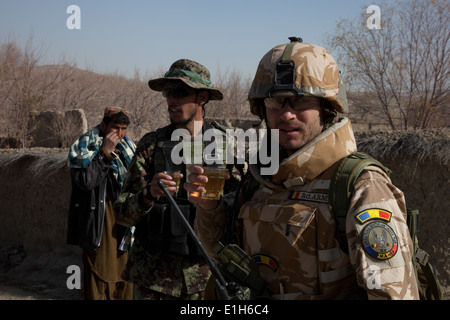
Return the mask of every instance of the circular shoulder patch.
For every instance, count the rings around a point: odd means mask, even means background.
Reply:
[[[362,233],[362,241],[365,251],[373,257],[377,259],[384,260],[392,258],[396,253],[398,249],[398,240],[396,235],[394,231],[386,223],[382,222],[372,222],[365,227]]]

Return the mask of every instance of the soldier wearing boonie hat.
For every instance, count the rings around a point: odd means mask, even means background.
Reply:
[[[215,134],[223,134],[214,123],[209,123],[203,119],[203,107],[210,100],[223,100],[223,95],[220,90],[212,86],[208,69],[197,62],[185,58],[174,62],[162,78],[153,79],[148,82],[150,89],[161,92],[166,99],[171,124],[144,135],[138,144],[134,160],[129,170],[129,174],[122,193],[115,205],[118,223],[128,226],[136,225],[136,239],[126,267],[122,276],[134,283],[136,299],[202,299],[205,286],[210,275],[209,268],[179,219],[171,210],[169,201],[157,185],[157,180],[163,181],[169,192],[175,192],[175,183],[167,172],[180,170],[182,176],[178,192],[174,194],[175,200],[192,225],[196,212],[195,206],[189,203],[188,194],[183,187],[187,175],[186,164],[174,165],[170,154],[179,141],[171,141],[172,133],[177,129],[187,130],[192,137],[198,134],[195,130],[214,130]]]
[[[223,100],[223,94],[219,89],[212,87],[210,79],[210,73],[206,67],[194,61],[187,59],[180,59],[172,64],[169,70],[165,73],[163,78],[160,78],[149,80],[148,84],[150,88],[156,91],[162,91],[168,80],[181,81],[193,89],[204,89],[210,91],[210,100]]]

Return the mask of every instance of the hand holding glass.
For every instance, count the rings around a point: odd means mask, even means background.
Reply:
[[[203,175],[207,177],[208,181],[204,184],[200,183],[193,183],[202,186],[206,191],[200,194],[197,192],[192,192],[191,195],[197,197],[204,199],[213,200],[219,200],[222,192],[227,175],[227,168],[221,168],[203,167]]]
[[[175,186],[176,188],[175,194],[176,193],[180,190],[179,189],[180,182],[182,175],[180,171],[175,171],[171,172],[165,172],[172,177],[172,182],[173,180],[176,184]],[[174,186],[168,185],[166,186],[171,187],[173,187]]]

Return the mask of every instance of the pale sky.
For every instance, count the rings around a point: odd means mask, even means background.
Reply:
[[[174,0],[170,1],[138,0],[123,1],[113,0],[104,1],[96,0],[0,0],[0,44],[14,38],[22,46],[32,34],[34,45],[46,48],[42,64],[55,64],[64,56],[66,60],[75,61],[80,69],[90,68],[99,73],[118,73],[130,78],[136,68],[143,74],[167,69],[177,59],[186,58],[200,62],[211,70],[213,80],[215,71],[237,71],[246,76],[253,76],[260,58],[275,45],[288,42],[289,36],[300,36],[306,42],[325,46],[327,35],[332,34],[341,19],[353,20],[366,12],[367,7],[378,3],[373,0],[347,0],[343,1],[329,0],[279,0],[275,1],[257,0],[192,0],[188,1]],[[71,4],[80,8],[79,20],[81,29],[68,29],[67,20],[74,24],[73,11],[66,12]]]

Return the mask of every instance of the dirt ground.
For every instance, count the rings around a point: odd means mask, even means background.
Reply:
[[[71,265],[77,265],[81,267],[81,256],[77,254],[39,253],[34,253],[20,261],[8,266],[4,263],[0,265],[0,300],[83,300],[81,289],[68,289],[67,282],[72,273],[67,273],[67,267]],[[446,290],[444,297],[445,300],[450,300],[450,290]],[[19,260],[20,257],[14,257]]]
[[[81,267],[81,256],[77,254],[49,253],[33,253],[21,260],[21,253],[19,252],[10,256],[11,262],[0,262],[0,300],[78,300],[82,299],[82,293],[80,289],[68,289],[66,282],[73,272],[67,273],[67,267],[71,265],[76,265]]]

